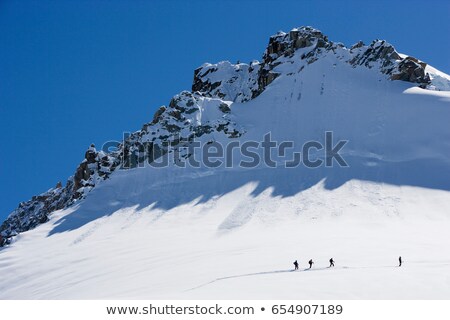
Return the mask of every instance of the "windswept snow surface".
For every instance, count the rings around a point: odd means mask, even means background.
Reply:
[[[172,166],[164,169],[142,168],[116,171],[73,207],[53,213],[48,222],[18,236],[13,244],[0,250],[0,299],[351,299],[450,299],[450,128],[450,92],[419,89],[410,83],[389,80],[376,70],[359,67],[354,68],[330,56],[302,68],[295,57],[279,66],[280,75],[260,96],[248,102],[231,104],[231,116],[246,133],[239,139],[261,141],[264,134],[270,132],[276,141],[294,141],[297,148],[310,139],[323,142],[324,131],[333,131],[335,140],[345,139],[349,141],[341,153],[349,164],[348,168],[282,168],[278,159],[278,168],[233,169],[179,168]],[[230,139],[217,133],[215,140],[226,144]],[[298,259],[301,270],[292,273],[293,262]],[[312,270],[305,270],[309,259],[316,261]],[[331,256],[336,262],[336,268],[327,268]],[[399,255],[403,257],[404,265],[397,268]],[[209,100],[205,99],[203,107],[207,111]]]
[[[225,174],[221,179],[201,178],[188,191],[183,183],[153,188],[144,186],[140,195],[130,199],[123,198],[124,186],[104,183],[81,205],[86,209],[73,208],[54,214],[50,222],[21,235],[14,245],[0,251],[1,273],[0,299],[267,299],[450,299],[450,247],[449,226],[450,195],[446,192],[413,187],[403,187],[352,180],[334,190],[327,190],[321,182],[301,193],[290,196],[273,195],[273,189],[267,188],[255,194],[259,184],[256,179],[221,195],[236,178]],[[204,200],[200,197],[190,200],[193,194],[203,194],[207,188],[215,188],[220,195]],[[157,195],[165,193],[163,202],[150,204]],[[165,210],[164,205],[177,203],[186,200],[184,204]],[[300,271],[292,272],[294,259],[300,262]],[[307,261],[312,258],[315,262],[313,269],[306,271]],[[336,268],[327,268],[331,256],[336,260]],[[399,254],[404,258],[404,266],[397,268]],[[266,172],[272,178],[275,172]],[[144,203],[143,208],[134,202]]]
[[[427,71],[430,75],[431,79],[431,87],[435,89],[435,90],[444,91],[450,91],[450,76],[438,70],[431,66],[427,66],[426,69],[426,73]]]

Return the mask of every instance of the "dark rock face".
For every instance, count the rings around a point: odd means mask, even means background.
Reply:
[[[225,103],[220,103],[219,108],[223,113],[230,113],[231,111],[230,107]]]
[[[119,154],[107,154],[103,151],[97,152],[94,145],[92,144],[85,153],[85,158],[77,168],[73,180],[74,185],[72,199],[77,199],[81,198],[100,181],[105,179],[113,172],[120,162]]]
[[[213,83],[207,78],[208,74],[216,72],[219,69],[216,67],[211,67],[204,70],[204,67],[200,67],[194,71],[194,78],[192,88],[192,92],[211,92],[221,84],[221,80]]]
[[[357,42],[357,43],[352,46],[351,47],[350,49],[351,51],[365,46],[364,42],[360,41]]]
[[[391,80],[399,80],[406,81],[414,83],[419,83],[423,88],[430,84],[431,80],[429,75],[425,72],[426,64],[417,60],[416,58],[411,57],[407,57],[403,59],[391,73]]]
[[[155,124],[160,120],[160,116],[163,114],[166,109],[167,108],[163,106],[159,108],[154,115],[153,119],[151,123],[151,124]]]
[[[288,57],[293,55],[297,49],[312,47],[311,50],[318,48],[323,48],[332,44],[328,41],[328,37],[324,35],[318,30],[311,27],[303,27],[298,29],[294,29],[288,33],[281,32],[274,36],[270,37],[268,47],[267,47],[263,57],[263,65],[269,65],[282,56]]]
[[[207,97],[215,97],[223,100],[242,103],[251,100],[258,88],[257,80],[260,64],[256,61],[249,64],[240,63],[236,64],[232,64],[226,60],[217,64],[205,64],[194,71],[194,76],[192,88],[192,92],[198,92]]]
[[[363,46],[360,42],[352,47],[351,51],[358,48],[364,48],[363,52],[356,54],[353,59],[348,62],[353,65],[361,65],[372,69],[373,62],[380,61],[383,67],[387,67],[394,64],[393,63],[397,60],[401,59],[400,55],[396,52],[394,47],[384,41],[374,41],[367,47]]]

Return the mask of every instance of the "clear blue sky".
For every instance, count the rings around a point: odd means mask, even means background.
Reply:
[[[1,133],[0,198],[0,221],[19,203],[54,186],[58,180],[64,183],[68,176],[72,175],[90,142],[100,146],[106,140],[120,139],[122,132],[139,130],[143,123],[150,121],[157,107],[168,103],[172,96],[182,90],[190,88],[194,69],[203,63],[225,60],[247,62],[261,57],[270,36],[280,30],[287,31],[296,26],[311,25],[323,31],[331,40],[350,45],[361,39],[367,43],[376,38],[389,40],[401,52],[417,57],[450,74],[450,1],[443,1],[169,1],[16,1],[0,0],[0,127]]]

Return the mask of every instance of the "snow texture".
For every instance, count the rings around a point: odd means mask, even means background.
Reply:
[[[38,207],[20,211],[24,214],[1,230],[4,236],[13,236],[11,244],[0,249],[0,299],[450,299],[450,213],[450,105],[449,76],[419,61],[397,53],[390,44],[377,40],[368,46],[360,43],[349,49],[340,44],[330,42],[317,29],[301,28],[272,37],[262,61],[250,64],[206,64],[195,71],[194,92],[182,92],[156,113],[154,119],[127,139],[116,154],[103,154],[92,148],[85,158],[96,166],[82,185],[91,191],[74,200],[66,186],[70,201],[52,211],[45,211],[45,220],[22,229],[22,219],[29,219],[40,212]],[[298,151],[306,141],[324,142],[325,131],[332,131],[336,140],[349,140],[341,153],[350,167],[284,168],[282,157],[274,157],[277,167],[239,168],[240,157],[235,157],[233,168],[180,168],[172,164],[166,168],[139,167],[139,153],[126,164],[120,154],[133,154],[145,145],[162,149],[166,143],[187,145],[193,139],[203,142],[260,141],[269,131],[275,141],[293,141]],[[411,81],[393,81],[392,75],[405,71]],[[108,174],[105,180],[98,169],[103,157]],[[301,270],[293,272],[293,260],[299,260]],[[312,270],[306,270],[309,258],[316,262]],[[328,268],[328,261],[333,256],[337,267]],[[315,157],[325,159],[324,150],[317,150]],[[63,191],[58,187],[47,192],[52,195]],[[398,267],[398,256],[403,256],[404,266]]]

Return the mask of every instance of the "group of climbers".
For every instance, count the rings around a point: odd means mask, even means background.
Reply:
[[[314,263],[314,262],[311,258],[308,262],[309,266],[309,269],[311,269]],[[298,262],[296,259],[293,264],[294,264],[295,269],[293,270],[298,270],[299,266]],[[328,261],[330,262],[330,266],[328,267],[334,267],[334,259],[332,258]]]
[[[329,268],[330,268],[335,266],[333,257],[332,259],[331,257],[329,260],[330,266],[329,264]],[[294,264],[294,270],[298,270],[299,268],[299,264],[297,260],[295,260],[293,264]],[[309,266],[309,269],[311,269],[314,263],[314,262],[311,258],[308,262]],[[402,257],[400,256],[398,260],[399,260],[399,267],[403,266],[402,265]]]

